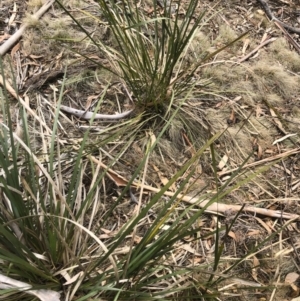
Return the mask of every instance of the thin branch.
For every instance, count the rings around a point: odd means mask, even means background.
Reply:
[[[21,26],[18,31],[13,34],[4,44],[0,46],[0,56],[2,56],[20,39],[24,32],[27,27],[27,25],[25,24]],[[56,0],[49,0],[32,16],[33,18],[40,19],[42,15],[46,12],[55,1]]]
[[[262,43],[253,50],[248,54],[239,60],[238,63],[242,63],[243,62],[249,58],[256,53],[259,49],[272,42],[276,40],[278,38],[271,38],[267,40]]]
[[[226,212],[233,212],[237,213],[242,209],[243,212],[247,212],[260,215],[269,216],[269,217],[286,219],[291,220],[299,220],[300,216],[297,214],[293,214],[280,211],[262,208],[251,206],[244,206],[238,205],[226,204],[217,202],[209,205],[210,200],[205,200],[199,201],[199,198],[194,198],[186,195],[178,194],[176,197],[190,204],[197,204],[197,206],[201,208],[205,208],[205,213],[222,214],[226,214]],[[113,180],[119,187],[128,185],[128,181],[123,177],[119,175],[110,168],[100,161],[93,156],[90,155],[89,158],[94,162],[99,165],[106,170],[107,170],[107,174],[111,180]],[[144,190],[157,193],[160,191],[160,188],[156,188],[148,185],[142,185],[138,183],[133,182],[131,187],[138,188],[142,186]],[[164,195],[172,197],[176,194],[169,191],[165,191]]]
[[[243,168],[244,169],[256,166],[277,160],[284,158],[288,156],[300,153],[300,148],[296,148],[291,150],[290,150],[271,157],[267,158],[244,165]],[[226,170],[218,172],[218,175],[219,177],[227,174],[230,174],[238,170],[240,168],[238,167],[230,170]]]
[[[126,117],[131,114],[133,110],[125,111],[125,112],[113,115],[103,114],[95,114],[94,112],[79,110],[66,106],[61,105],[60,108],[63,111],[76,116],[82,119],[89,120],[93,118],[95,119],[112,120],[118,120],[123,118]]]
[[[289,42],[292,44],[299,54],[300,54],[300,46],[292,37],[285,29],[280,22],[276,21],[274,21],[275,25],[283,32]]]
[[[270,20],[275,22],[275,21],[291,32],[295,33],[300,34],[300,29],[298,28],[293,27],[286,24],[275,17],[272,13],[266,1],[262,0],[257,0],[262,6],[266,14]]]

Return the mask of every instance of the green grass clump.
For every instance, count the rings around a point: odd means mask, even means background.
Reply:
[[[201,29],[205,13],[197,13],[198,0],[189,1],[185,8],[183,4],[172,1],[152,1],[153,12],[151,16],[146,15],[138,2],[126,0],[116,2],[112,1],[98,0],[103,18],[98,21],[107,25],[114,38],[114,43],[112,47],[99,40],[95,40],[67,10],[61,3],[57,1],[73,19],[81,29],[90,39],[95,46],[99,49],[99,53],[103,53],[109,60],[111,64],[110,71],[123,80],[132,93],[137,105],[146,112],[165,113],[171,106],[175,102],[195,84],[199,86],[201,82],[195,80],[195,72],[204,62],[212,57],[241,38],[242,36],[230,41],[226,46],[211,53],[197,54],[198,59],[191,63],[184,60],[192,41]],[[181,14],[184,8],[184,16]],[[203,86],[208,83],[202,82]]]

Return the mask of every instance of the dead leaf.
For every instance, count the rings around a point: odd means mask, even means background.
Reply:
[[[256,12],[261,15],[264,15],[265,14],[263,10],[259,9],[256,11]]]
[[[283,127],[282,124],[277,115],[273,109],[270,109],[271,116],[274,117],[273,119],[279,129],[286,135],[287,135],[287,133]]]
[[[272,233],[272,231],[268,225],[261,219],[257,217],[254,218],[265,228],[268,233],[268,235],[271,235]]]
[[[299,290],[300,290],[298,286],[297,286],[293,283],[291,284],[290,285],[293,290],[290,294],[290,297],[295,297],[299,296]]]
[[[245,39],[244,42],[242,50],[242,54],[245,55],[246,51],[249,46],[250,42],[250,39]]]
[[[147,136],[150,137],[150,147],[152,147],[155,143],[156,142],[156,138],[155,134],[151,131],[147,131]]]
[[[223,102],[220,102],[216,104],[215,107],[216,108],[218,108],[222,106],[223,104]]]
[[[256,287],[260,287],[261,285],[261,284],[253,282],[254,281],[250,281],[238,278],[233,278],[232,281],[237,284],[240,285],[247,286]]]
[[[218,169],[220,170],[224,170],[223,169],[227,163],[228,161],[228,156],[225,154],[220,161],[218,165]]]
[[[203,256],[199,253],[193,248],[188,244],[183,244],[185,245],[181,245],[180,248],[193,254],[197,256],[198,256],[202,257]]]
[[[101,95],[99,94],[95,95],[91,95],[87,97],[86,106],[85,104],[85,109],[87,110],[91,107],[93,99],[94,100],[96,99]]]
[[[236,123],[236,119],[234,110],[233,109],[230,116],[227,120],[227,122],[230,126],[231,125]]]
[[[258,144],[257,143],[258,148],[257,155],[257,159],[260,160],[262,159],[262,153],[263,155],[262,147]]]
[[[84,274],[84,272],[82,271],[76,274],[76,275],[72,277],[62,285],[68,285],[74,283],[76,281],[78,281],[76,280]]]
[[[206,260],[202,257],[203,258],[199,257],[195,257],[188,259],[190,263],[195,265],[196,264],[202,263]]]
[[[253,256],[252,267],[252,275],[253,279],[257,281],[258,282],[259,282],[257,277],[258,275],[258,270],[257,272],[259,265],[260,267],[260,263],[256,256]]]
[[[11,53],[11,57],[14,58],[14,56],[16,53],[20,48],[20,43],[17,43],[12,49]]]
[[[299,294],[300,290],[298,286],[293,283],[292,282],[291,287],[293,290],[290,294],[290,297],[293,297],[291,298],[299,296]]]
[[[256,107],[256,117],[259,118],[262,114],[263,116],[263,110],[262,110],[260,105],[258,104]]]
[[[99,239],[108,239],[112,237],[112,235],[105,234],[101,234],[97,237],[99,237]]]
[[[126,186],[128,183],[128,181],[123,177],[119,175],[111,170],[109,170],[108,169],[107,174],[111,180],[113,180],[117,186],[122,187]]]
[[[189,147],[188,150],[188,152],[189,150],[192,156],[195,155],[196,152],[193,146],[188,137],[184,131],[182,131],[182,135],[185,142]]]
[[[287,284],[291,284],[295,282],[296,282],[299,277],[299,274],[295,272],[290,272],[292,273],[288,273],[285,278],[285,283]]]
[[[15,1],[11,16],[10,17],[8,24],[8,26],[11,26],[13,23],[16,17],[17,13],[17,6]]]
[[[258,230],[253,230],[249,232],[246,234],[246,235],[250,237],[252,236],[256,236],[260,234],[260,231]]]
[[[135,235],[134,238],[134,242],[136,243],[140,243],[142,239],[142,237]]]
[[[169,182],[169,179],[168,179],[162,175],[162,174],[158,168],[153,164],[152,165],[153,167],[155,171],[156,171],[161,182],[164,186]],[[176,191],[176,187],[174,182],[169,189],[169,190],[174,191]]]
[[[230,231],[228,232],[228,236],[232,238],[237,242],[238,240],[234,232]]]
[[[103,163],[97,159],[93,156],[90,156],[90,159],[97,164],[98,164],[105,169],[107,169],[107,174],[110,179],[115,182],[116,185],[120,187],[121,186],[123,187],[127,185],[128,183],[128,181],[123,177],[118,174],[111,169],[109,168]]]
[[[29,57],[34,60],[37,59],[43,58],[43,55],[36,55],[30,54]]]
[[[0,43],[5,40],[9,38],[10,36],[10,35],[6,33],[0,37]]]

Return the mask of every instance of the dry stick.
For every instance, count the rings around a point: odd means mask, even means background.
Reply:
[[[281,159],[288,156],[299,153],[300,152],[300,148],[297,148],[274,156],[270,158],[266,158],[252,163],[247,164],[243,166],[243,169],[247,168],[252,167],[276,160]],[[226,170],[219,172],[218,171],[218,176],[222,176],[236,171],[240,168],[238,167],[230,170]]]
[[[292,37],[285,29],[276,19],[274,22],[277,27],[282,31],[290,43],[292,44],[299,54],[300,54],[300,46]]]
[[[27,26],[26,24],[25,24],[21,26],[18,31],[13,34],[4,44],[0,46],[0,56],[2,56],[18,41],[21,37]],[[38,19],[46,12],[55,1],[56,0],[49,0],[31,17]]]
[[[279,23],[281,25],[286,29],[294,33],[300,34],[300,29],[287,25],[275,17],[274,16],[271,11],[267,3],[263,0],[257,0],[262,6],[263,7],[266,14],[271,21],[275,21]]]
[[[276,38],[271,38],[267,40],[262,43],[258,46],[252,51],[248,54],[239,60],[238,63],[241,63],[245,61],[253,55],[261,48],[270,43],[276,40]]]
[[[190,204],[197,204],[201,208],[206,207],[204,212],[210,212],[210,211],[218,213],[234,212],[238,213],[241,209],[243,207],[239,205],[226,204],[217,202],[212,204],[208,206],[207,205],[211,200],[199,200],[199,198],[195,198],[180,194],[176,197]],[[247,212],[253,213],[254,215],[258,214],[262,215],[276,218],[291,219],[299,219],[300,215],[287,213],[281,211],[262,208],[258,208],[253,206],[245,206],[242,211]],[[159,193],[160,189],[149,186],[142,186],[148,190]],[[163,194],[167,196],[173,197],[175,193],[167,191]],[[140,185],[133,184],[137,189]]]
[[[211,200],[199,200],[199,198],[195,198],[180,194],[176,197],[190,204],[195,204],[201,208],[205,208],[205,212],[210,213],[212,212],[216,214],[229,212],[233,212],[237,213],[241,210],[242,206],[238,205],[230,205],[218,202],[211,204],[208,207],[207,205]],[[300,215],[287,213],[281,211],[262,208],[258,208],[253,206],[245,206],[242,211],[245,212],[267,216],[275,218],[281,218],[290,220],[293,219],[300,219]],[[89,156],[90,159],[102,167],[107,170],[107,175],[119,186],[126,186],[128,182],[126,179],[120,176],[115,172],[93,156]],[[152,192],[159,193],[160,189],[152,187],[153,186],[143,185],[144,189]],[[175,193],[167,191],[163,194],[167,196],[173,197]],[[142,186],[138,183],[132,183],[132,187],[136,188],[140,188]],[[116,178],[118,178],[119,182],[116,182]]]
[[[103,114],[96,114],[93,112],[86,111],[74,109],[70,107],[61,105],[60,108],[63,111],[74,115],[82,119],[88,120],[93,118],[96,119],[112,120],[116,120],[121,119],[131,114],[133,110],[125,111],[125,112],[113,115]]]

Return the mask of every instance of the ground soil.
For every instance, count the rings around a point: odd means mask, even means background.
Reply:
[[[252,182],[235,189],[222,202],[227,204],[248,205],[300,215],[300,156],[299,152],[300,112],[300,47],[296,45],[300,40],[300,35],[292,31],[285,31],[268,19],[259,1],[253,0],[224,1],[202,0],[199,5],[199,13],[206,9],[207,17],[186,58],[192,60],[199,54],[205,51],[211,52],[225,45],[243,33],[248,32],[247,36],[215,57],[198,71],[197,76],[211,80],[210,91],[190,101],[193,105],[197,104],[203,129],[191,134],[190,140],[198,147],[212,134],[225,130],[216,147],[219,168],[217,183],[214,175],[209,154],[200,161],[198,173],[192,180],[196,182],[195,191],[210,191],[226,181],[233,170],[248,158],[247,164],[253,164],[249,171],[254,173],[267,164],[273,164],[267,170],[257,176]],[[84,109],[100,94],[109,80],[116,83],[108,89],[108,96],[100,109],[105,113],[112,114],[120,109],[125,110],[133,106],[117,79],[98,67],[95,62],[108,63],[105,57],[99,53],[69,16],[56,4],[39,20],[32,20],[27,16],[37,10],[39,3],[32,1],[2,0],[0,10],[0,43],[4,43],[7,36],[12,34],[25,22],[30,25],[19,42],[11,49],[4,59],[7,77],[11,77],[9,58],[16,80],[20,95],[27,95],[34,110],[42,110],[47,124],[51,125],[54,95],[59,89],[67,66],[64,104]],[[273,238],[234,272],[236,276],[228,281],[228,285],[235,284],[221,300],[291,300],[299,295],[300,285],[296,280],[294,288],[285,283],[286,276],[293,272],[300,274],[299,267],[300,221],[293,222],[277,235],[286,220],[254,215],[246,212],[240,215],[224,242],[223,264],[220,271],[257,245],[268,235],[274,234]],[[159,156],[153,155],[152,165],[158,166],[164,178],[171,178],[191,155],[189,143],[176,132],[169,132],[169,139],[165,138],[161,148],[168,159],[163,165]],[[80,18],[85,29],[93,33],[93,37],[113,46],[113,39],[106,27],[83,15],[80,9],[101,18],[96,1],[70,1],[63,2],[76,18]],[[268,1],[270,11],[285,24],[300,30],[300,2],[289,0]],[[118,168],[123,176],[129,178],[143,156],[141,141],[136,141]],[[85,126],[86,122],[69,115],[71,122],[64,123],[65,132],[60,133],[62,139],[83,137],[79,126]],[[202,247],[191,245],[208,262],[212,261],[214,238],[210,237],[203,241]],[[215,228],[217,221],[215,215],[207,214],[201,222],[207,231]],[[146,182],[159,187],[157,169],[153,167]],[[232,212],[226,211],[219,222],[229,225],[235,216]],[[123,206],[118,207],[117,215],[130,216],[130,209],[125,201]],[[274,39],[247,58],[248,54],[265,41]],[[77,51],[94,60],[94,64],[68,48]],[[144,10],[151,9],[151,3],[144,3]],[[111,184],[111,198],[114,194],[115,187]],[[252,287],[251,291],[242,289],[243,286]],[[69,43],[64,42],[75,38],[77,42]],[[187,256],[186,266],[193,260]],[[263,291],[258,286],[269,287]],[[15,4],[17,13],[13,16]],[[116,94],[119,103],[116,107]],[[287,154],[294,149],[293,155]]]

